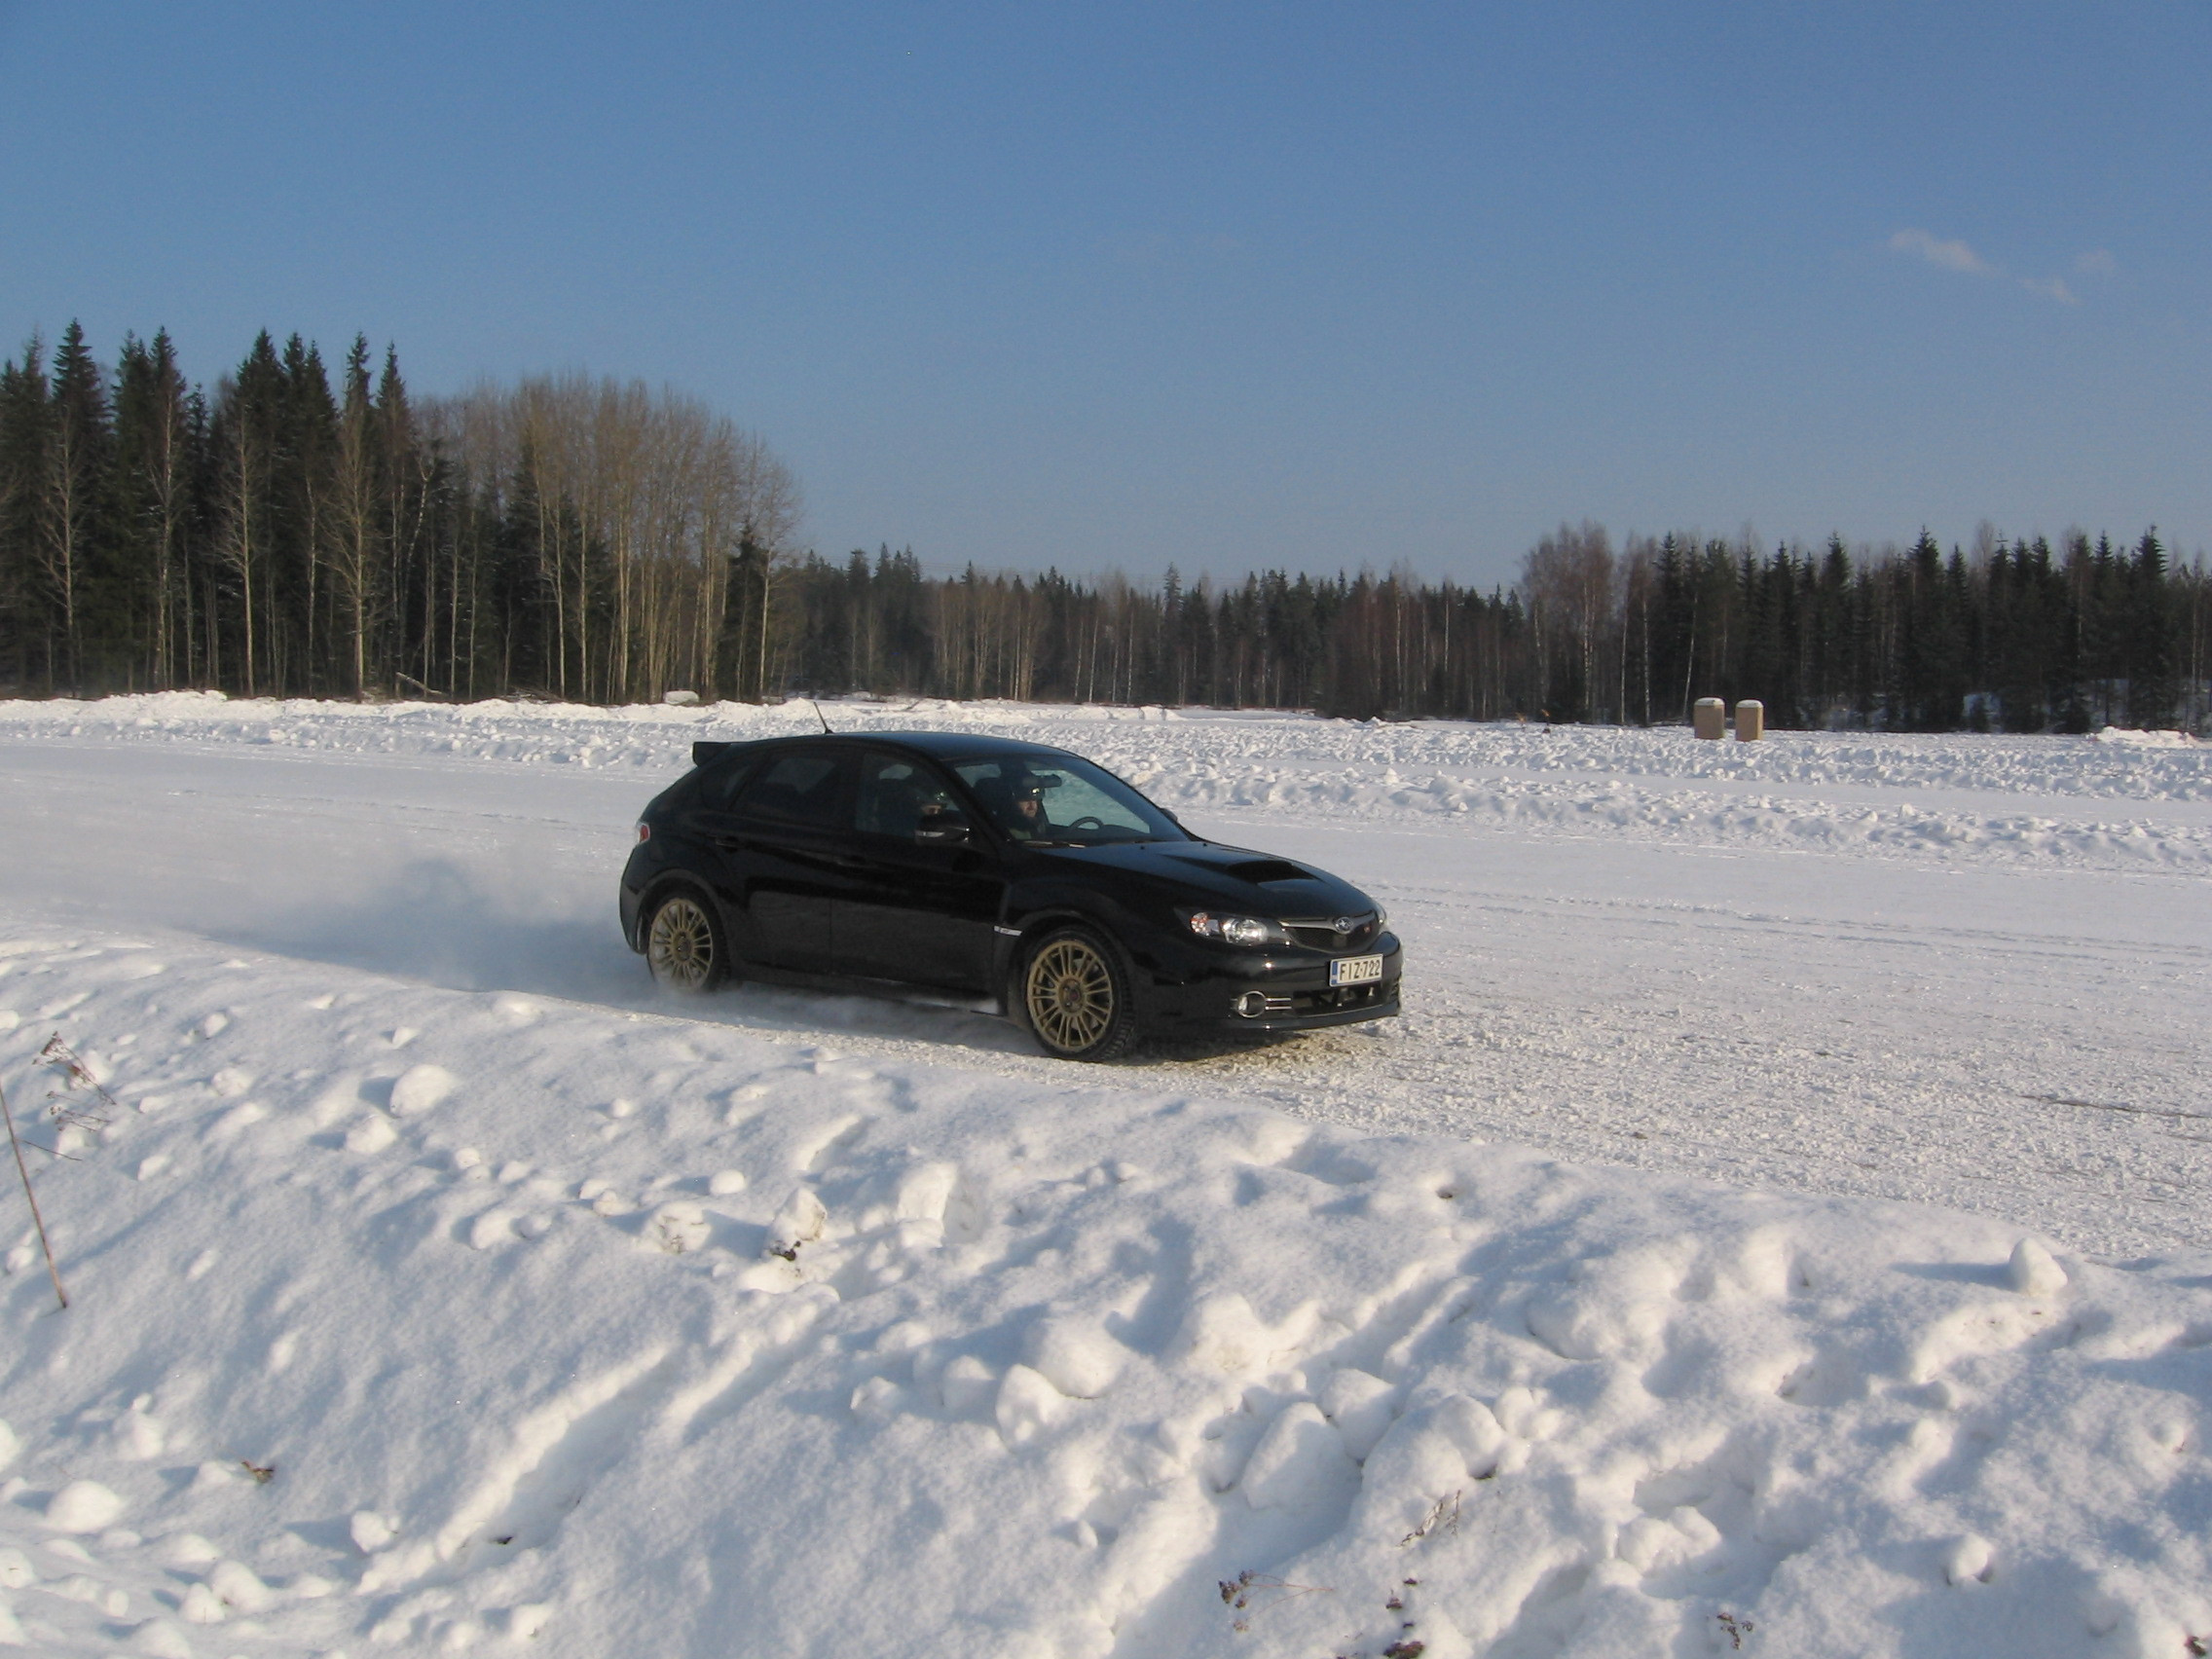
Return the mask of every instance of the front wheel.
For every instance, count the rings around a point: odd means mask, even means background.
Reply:
[[[728,953],[719,921],[709,903],[689,892],[677,891],[658,903],[647,925],[645,956],[654,980],[661,986],[686,994],[699,994],[715,988],[728,974]]]
[[[1032,1029],[1047,1051],[1064,1058],[1098,1061],[1120,1058],[1135,1045],[1139,1032],[1124,975],[1110,944],[1085,928],[1066,928],[1046,936],[1029,953],[1020,977],[1021,1007]]]

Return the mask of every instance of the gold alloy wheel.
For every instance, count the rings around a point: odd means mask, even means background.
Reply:
[[[687,992],[705,989],[716,970],[716,944],[712,921],[701,904],[690,897],[680,895],[666,901],[655,910],[648,933],[647,957],[654,979],[672,988]]]
[[[1115,986],[1109,966],[1097,948],[1081,937],[1065,937],[1050,940],[1031,961],[1025,982],[1025,1005],[1034,1029],[1049,1047],[1062,1053],[1079,1054],[1100,1044],[1112,1027],[1116,1012]]]

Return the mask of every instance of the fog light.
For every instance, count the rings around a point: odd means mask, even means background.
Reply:
[[[1267,1011],[1268,1000],[1264,993],[1255,990],[1244,993],[1236,1001],[1235,1010],[1238,1014],[1246,1018],[1257,1017]]]

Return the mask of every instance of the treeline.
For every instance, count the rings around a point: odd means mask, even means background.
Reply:
[[[1924,533],[1909,548],[1851,553],[1836,539],[1817,553],[1677,535],[1633,539],[1617,553],[1603,528],[1587,524],[1544,537],[1528,556],[1517,587],[1484,592],[1399,572],[1316,578],[1274,571],[1186,587],[1172,570],[1161,586],[968,571],[952,579],[926,578],[910,552],[852,553],[841,565],[811,556],[779,571],[773,682],[790,689],[1249,707],[1309,707],[1347,715],[1647,723],[1684,719],[1696,697],[1759,698],[1773,725],[2082,731],[2109,721],[2155,727],[2205,724],[2212,585],[2202,562],[2177,571],[2153,531],[2124,548],[2076,533],[2060,545],[1985,536],[1973,552],[1944,551]]]
[[[442,400],[411,398],[392,350],[377,360],[358,337],[334,376],[313,344],[262,337],[211,392],[186,385],[167,335],[127,340],[112,373],[94,361],[74,324],[50,354],[38,340],[0,365],[0,695],[196,687],[248,694],[651,701],[674,689],[745,699],[798,691],[1315,709],[1350,715],[1644,723],[1683,719],[1696,697],[1760,698],[1773,725],[2083,730],[2099,723],[2204,727],[2212,652],[2212,586],[2202,559],[2177,566],[2157,535],[2008,539],[1985,530],[1972,546],[1773,547],[1677,534],[1613,544],[1602,526],[1564,526],[1529,552],[1517,584],[1484,591],[1411,574],[1255,572],[1231,583],[986,573],[929,577],[909,549],[829,560],[786,551],[800,515],[797,482],[762,442],[691,399],[607,380],[538,378]]]
[[[1642,722],[1683,719],[1696,696],[1761,699],[1773,725],[2082,731],[2105,722],[2156,728],[2205,724],[2212,659],[2212,577],[2202,558],[2177,568],[2153,528],[2129,545],[2070,531],[2055,549],[2046,536],[2010,540],[1984,527],[1972,549],[1943,550],[1924,530],[1909,546],[1850,551],[1834,536],[1818,552],[1786,543],[1765,554],[1752,545],[1677,535],[1633,540],[1616,556],[1603,529],[1586,523],[1543,538],[1525,562],[1531,696],[1558,717]]]
[[[390,349],[377,361],[359,337],[335,374],[296,334],[280,350],[266,332],[212,392],[186,384],[167,334],[127,340],[112,375],[94,360],[74,323],[50,355],[37,339],[0,367],[0,691],[23,695],[204,686],[252,695],[483,697],[519,691],[608,703],[736,679],[731,637],[748,602],[747,568],[762,571],[798,518],[797,484],[762,442],[697,402],[634,384],[543,378],[448,399],[412,398]]]

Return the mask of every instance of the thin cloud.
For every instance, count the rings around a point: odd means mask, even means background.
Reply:
[[[1890,248],[1895,251],[1915,255],[1941,269],[1963,274],[1993,275],[1995,269],[1982,259],[1962,240],[1940,239],[1924,230],[1907,228],[1897,231],[1889,240]]]
[[[2117,271],[2117,262],[2109,250],[2100,248],[2082,253],[2074,260],[2074,268],[2077,273],[2084,275],[2111,275]]]
[[[2019,279],[2022,287],[2035,294],[2067,305],[2079,305],[2080,301],[2062,277],[2053,276],[2046,279],[2023,277]]]

